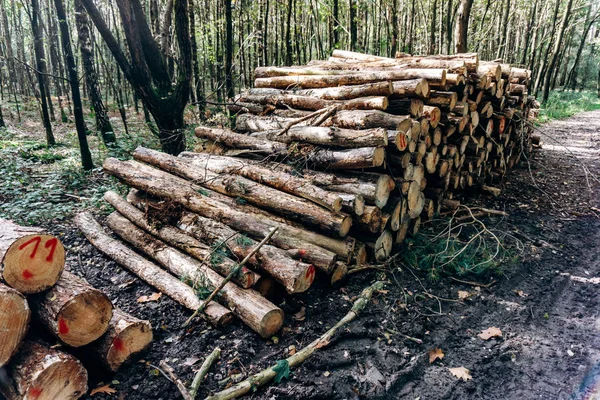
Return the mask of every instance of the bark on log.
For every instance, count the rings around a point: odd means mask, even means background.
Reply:
[[[218,260],[210,260],[212,253],[212,249],[208,245],[197,240],[177,228],[159,223],[152,224],[144,213],[114,192],[110,191],[105,193],[104,198],[108,202],[122,215],[141,228],[171,245],[201,261],[221,275],[226,277],[236,266],[236,262],[226,257],[222,257]],[[243,288],[247,288],[251,287],[260,279],[260,275],[243,266],[232,280]]]
[[[411,97],[418,96],[424,98],[428,98],[430,95],[430,89],[428,81],[425,79],[415,79],[411,80],[393,81],[392,84],[392,98],[399,97]]]
[[[388,96],[392,94],[393,89],[390,81],[385,81],[383,82],[378,82],[361,85],[332,87],[330,88],[321,88],[300,90],[296,90],[291,93],[304,96],[308,96],[325,100],[348,100],[361,97],[378,96]],[[271,95],[274,89],[254,88],[247,92],[251,94],[269,94],[262,91],[271,91]],[[278,90],[279,93],[290,93]]]
[[[20,292],[0,283],[0,368],[7,364],[17,351],[28,330],[31,314],[29,306],[26,299]]]
[[[408,116],[399,116],[375,110],[358,110],[356,111],[338,111],[331,119],[330,124],[331,124],[340,128],[355,129],[363,129],[382,128],[407,132],[412,127],[412,119]]]
[[[32,307],[35,314],[49,331],[63,342],[73,347],[78,347],[88,344],[97,339],[105,333],[112,315],[112,304],[107,295],[94,288],[82,279],[65,270],[61,277],[54,287],[42,294],[36,299],[32,299]]]
[[[87,371],[79,361],[69,354],[51,348],[39,342],[28,341],[23,344],[22,348],[8,368],[8,380],[0,388],[1,392],[7,400],[19,400],[23,399],[50,400],[58,399],[71,400],[77,399],[86,394],[88,377]]]
[[[338,170],[353,170],[365,168],[373,168],[382,166],[385,159],[385,147],[364,147],[362,148],[333,151],[325,148],[320,148],[313,152],[307,157],[306,162],[318,168]],[[340,236],[346,236],[347,230],[343,235],[340,230]]]
[[[278,130],[274,131],[255,132],[250,135],[256,138],[289,144],[293,142],[307,143],[322,146],[332,146],[341,148],[382,147],[388,146],[388,140],[386,130],[382,128],[378,128],[363,130],[344,129],[335,127],[324,127],[298,126],[291,128],[284,132]]]
[[[252,113],[261,115],[265,114],[264,107],[296,108],[295,109],[316,111],[333,106],[337,106],[341,109],[354,110],[358,109],[367,110],[373,109],[378,110],[385,110],[388,106],[387,96],[370,96],[351,99],[344,101],[325,100],[323,99],[282,91],[282,94],[268,94],[264,95],[245,93],[237,97],[238,104],[254,104],[260,108]]]
[[[240,176],[225,174],[217,174],[205,168],[199,168],[189,164],[186,160],[153,150],[138,147],[133,154],[134,159],[143,161],[180,176],[193,181],[205,187],[231,197],[243,199],[256,206],[272,210],[289,217],[296,218],[303,222],[343,237],[348,233],[351,223],[351,218],[344,214],[337,214],[316,205],[308,201],[261,184]],[[334,155],[333,159],[342,167],[348,163],[366,162],[368,155],[354,150],[349,151],[327,152]],[[328,159],[318,153],[313,156],[318,160]],[[372,157],[371,161],[374,165],[380,159]],[[350,157],[342,158],[335,157],[338,153]],[[378,152],[374,154],[381,156]],[[359,160],[355,155],[360,156]]]
[[[138,228],[118,213],[112,213],[107,220],[108,226],[122,238],[153,259],[180,278],[211,290],[219,286],[223,278],[207,267],[195,260],[172,248]],[[270,337],[279,330],[283,322],[283,313],[280,309],[251,289],[242,289],[229,281],[218,294],[232,309],[233,313],[241,319],[245,324],[265,338]]]
[[[91,243],[103,253],[146,282],[190,310],[194,311],[198,309],[202,303],[192,288],[127,247],[123,243],[108,236],[90,213],[84,212],[76,216],[74,220],[75,224]],[[220,327],[230,325],[233,315],[231,311],[213,301],[204,311],[203,317],[212,324]]]
[[[107,332],[97,341],[90,345],[90,349],[110,371],[115,372],[125,363],[137,354],[145,350],[151,343],[153,339],[153,334],[150,321],[138,319],[127,313],[117,308],[114,308]]]
[[[11,221],[0,218],[0,263],[2,267],[2,278],[10,286],[25,294],[38,293],[49,288],[57,282],[64,268],[65,260],[65,251],[61,242],[54,236],[43,233],[43,229],[32,227],[23,227],[15,224]]]
[[[195,128],[195,135],[200,138],[204,138],[217,143],[222,143],[231,148],[240,148],[254,150],[262,154],[268,155],[279,154],[287,154],[287,147],[284,143],[268,142],[245,135],[239,134],[226,129],[223,129],[200,127]]]

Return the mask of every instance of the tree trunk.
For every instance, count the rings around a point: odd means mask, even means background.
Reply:
[[[0,389],[7,400],[33,399],[54,399],[75,400],[85,395],[88,389],[88,375],[86,370],[80,362],[69,354],[59,351],[39,342],[27,341],[8,368],[8,380]]]
[[[98,81],[98,77],[94,63],[93,51],[91,37],[89,20],[86,12],[80,0],[75,0],[75,18],[78,34],[78,40],[81,56],[81,62],[85,76],[85,80],[89,97],[93,108],[96,121],[96,129],[100,132],[104,143],[107,144],[116,142],[115,133],[109,118],[107,109],[104,104],[101,94]]]
[[[225,14],[226,36],[225,50],[226,52],[225,60],[226,86],[227,98],[233,98],[235,94],[234,91],[232,73],[233,75],[233,33],[232,10],[232,0],[225,0]]]
[[[83,110],[76,67],[71,45],[70,38],[69,28],[67,24],[67,19],[62,0],[54,0],[62,41],[62,46],[66,62],[66,66],[69,73],[69,81],[71,88],[72,100],[78,140],[80,148],[81,159],[84,170],[90,170],[94,168],[91,153],[88,146],[86,129],[83,114]]]
[[[89,350],[111,371],[116,372],[122,365],[133,357],[147,348],[151,343],[153,339],[153,334],[150,321],[138,319],[117,308],[114,308],[112,317],[109,323],[108,330],[101,338],[90,345]]]
[[[3,343],[0,347],[0,367],[4,367],[15,354],[19,348],[28,330],[31,314],[30,308],[24,296],[16,290],[2,284],[0,284],[0,343]]]
[[[88,344],[97,339],[105,333],[112,315],[112,304],[107,295],[92,287],[83,280],[65,270],[56,285],[33,301],[32,306],[37,316],[51,333],[65,343],[73,347],[78,347]]]
[[[466,53],[468,48],[467,45],[468,28],[471,9],[474,0],[460,0],[460,3],[457,16],[457,21],[455,31],[455,53]]]
[[[571,14],[571,7],[574,0],[568,0],[566,8],[564,12],[558,34],[549,64],[548,65],[548,72],[546,73],[543,87],[543,91],[542,102],[546,103],[549,97],[550,85],[553,73],[555,69],[562,43],[564,34],[568,21],[569,17]]]
[[[357,12],[357,7],[356,0],[349,0],[349,6],[350,38],[350,48],[353,52],[357,50],[357,39],[358,35],[357,18],[356,14]]]
[[[572,90],[575,90],[577,79],[577,72],[581,56],[589,31],[595,20],[590,20],[591,12],[592,7],[589,4],[584,27],[584,28],[574,62],[572,67],[569,72],[565,86],[570,86]]]
[[[155,264],[142,257],[119,241],[114,239],[107,235],[91,214],[84,212],[75,217],[74,222],[79,229],[90,242],[103,253],[146,282],[190,310],[195,311],[202,305],[202,301],[191,287],[162,269]],[[229,325],[232,321],[232,315],[231,311],[217,303],[211,302],[201,316],[215,326],[221,327]]]
[[[54,236],[42,234],[43,230],[39,228],[23,227],[15,224],[8,220],[0,219],[0,261],[3,267],[2,272],[2,278],[10,286],[25,294],[37,293],[46,290],[55,284],[61,276],[65,263],[65,250],[61,242]]]
[[[45,79],[47,71],[46,66],[46,59],[44,54],[43,37],[43,33],[39,26],[39,18],[40,12],[38,0],[31,0],[31,26],[34,39],[34,47],[36,62],[36,72],[41,103],[43,124],[44,124],[46,135],[46,141],[48,146],[54,146],[56,143],[52,130],[46,94],[46,87]]]

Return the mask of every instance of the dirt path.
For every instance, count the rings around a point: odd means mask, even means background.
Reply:
[[[418,282],[406,269],[388,271],[388,293],[378,295],[365,314],[342,331],[327,348],[322,349],[299,369],[292,371],[291,379],[255,393],[255,399],[371,399],[592,399],[600,393],[600,186],[572,155],[576,153],[596,176],[600,176],[600,115],[600,111],[582,114],[565,121],[556,122],[541,128],[550,138],[544,138],[544,148],[512,172],[500,198],[473,198],[472,203],[505,210],[510,216],[485,219],[487,225],[509,233],[524,249],[517,262],[507,265],[495,284],[487,288],[478,288],[443,278],[434,284],[423,277]],[[113,377],[93,370],[91,388],[103,382],[117,381],[113,385],[124,399],[177,399],[176,388],[153,369],[161,360],[166,358],[183,380],[191,380],[194,370],[215,346],[223,348],[223,357],[208,376],[199,398],[228,384],[227,379],[238,374],[246,376],[288,356],[294,347],[301,348],[341,318],[349,309],[352,297],[377,276],[376,271],[352,275],[347,285],[338,291],[318,285],[302,296],[272,299],[286,311],[285,329],[270,341],[264,341],[238,323],[223,332],[213,330],[199,322],[190,331],[178,328],[189,314],[164,296],[156,303],[137,304],[136,298],[154,291],[97,253],[68,223],[58,228],[70,250],[69,262],[74,270],[105,291],[118,306],[152,322],[156,341],[142,360],[123,369]],[[501,328],[503,337],[484,341],[476,335],[489,327]],[[466,382],[459,380],[448,371],[456,366],[470,369],[472,379]],[[426,351],[439,347],[446,356],[430,364]],[[468,292],[468,298],[459,300],[457,291]],[[570,144],[568,149],[554,143],[553,139]],[[421,340],[422,344],[406,339],[406,335]]]

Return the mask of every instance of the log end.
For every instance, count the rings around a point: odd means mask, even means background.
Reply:
[[[390,230],[385,230],[378,238],[375,244],[374,251],[375,259],[380,262],[384,261],[391,255],[392,249],[394,243],[394,239],[392,234]]]
[[[27,302],[24,296],[16,290],[4,285],[0,285],[0,328],[0,344],[0,367],[4,366],[16,352],[20,345],[28,329],[30,320],[31,312]]]
[[[61,275],[65,264],[65,250],[61,242],[54,235],[27,235],[20,238],[12,244],[6,252],[3,262],[4,266],[3,277],[7,284],[22,293],[27,294],[38,293],[51,287],[57,282]]]
[[[112,342],[109,347],[106,359],[108,367],[114,372],[118,370],[122,364],[128,360],[134,355],[144,350],[149,346],[153,339],[153,335],[151,326],[149,322],[140,320],[133,323],[129,323],[123,319],[115,323],[117,327],[121,324],[126,325],[118,334],[112,337]]]
[[[333,269],[333,273],[331,274],[330,281],[332,287],[337,288],[341,286],[345,280],[348,273],[348,266],[346,263],[338,261]]]
[[[262,321],[260,321],[260,328],[258,333],[264,338],[271,338],[275,333],[279,331],[283,323],[284,315],[283,311],[279,308],[275,308],[270,311],[264,314]]]
[[[88,344],[97,339],[107,331],[112,315],[112,304],[108,297],[103,293],[95,289],[89,289],[80,293],[65,304],[58,313],[56,317],[57,333],[59,338],[65,343],[74,347],[79,347]]]
[[[385,147],[376,147],[373,153],[373,160],[372,165],[374,167],[378,167],[382,166],[385,160]]]
[[[354,248],[354,260],[356,265],[362,265],[366,263],[367,259],[367,252],[365,244],[360,242],[356,242]]]
[[[344,215],[342,221],[340,225],[339,231],[338,233],[340,237],[345,237],[348,233],[351,227],[352,223],[352,219],[349,215]]]

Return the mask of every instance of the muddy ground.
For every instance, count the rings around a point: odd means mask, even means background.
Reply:
[[[341,330],[329,346],[292,372],[290,379],[252,394],[255,399],[527,399],[584,399],[600,386],[600,282],[585,279],[600,278],[600,185],[594,176],[600,176],[600,112],[591,112],[541,127],[545,148],[512,171],[499,198],[480,197],[468,199],[468,203],[506,211],[507,217],[496,216],[483,219],[487,226],[511,234],[521,251],[514,260],[503,265],[502,274],[477,281],[463,284],[443,275],[436,283],[399,265],[386,268],[387,292],[377,294],[363,315]],[[350,308],[353,297],[382,274],[381,270],[372,270],[351,275],[343,289],[334,289],[318,283],[304,295],[272,299],[286,312],[285,327],[274,339],[266,341],[238,322],[223,330],[212,329],[201,320],[187,330],[178,328],[191,314],[164,296],[157,302],[136,303],[138,296],[152,294],[154,290],[103,256],[68,222],[58,222],[50,229],[60,235],[68,250],[69,268],[106,293],[117,306],[152,323],[155,340],[149,351],[114,375],[103,373],[92,361],[87,363],[91,373],[90,389],[111,382],[116,394],[96,394],[93,399],[180,399],[175,387],[153,367],[166,359],[183,381],[190,382],[205,356],[217,346],[223,350],[221,359],[212,369],[200,391],[199,399],[228,385],[236,374],[250,375],[289,355],[290,346],[300,349],[337,322]],[[499,327],[503,336],[484,341],[477,334],[490,327]],[[466,367],[473,378],[465,382],[452,375],[448,368]],[[439,347],[445,357],[430,364],[428,351]],[[567,149],[554,140],[570,144]]]

